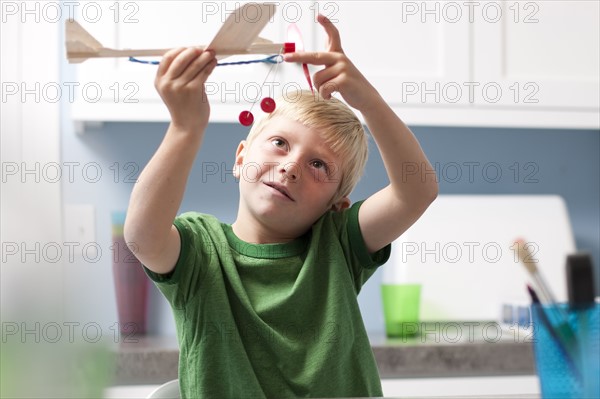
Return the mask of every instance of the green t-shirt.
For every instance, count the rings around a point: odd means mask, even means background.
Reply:
[[[365,281],[389,258],[390,245],[372,255],[367,252],[358,224],[360,202],[343,212],[329,212],[322,216],[305,235],[291,242],[280,244],[249,244],[236,237],[230,225],[219,222],[214,216],[190,212],[177,217],[174,223],[181,236],[182,248],[174,271],[168,275],[160,275],[144,269],[172,305],[180,348],[179,365],[180,390],[183,398],[232,398],[345,397],[383,396],[375,360],[364,326],[356,297]]]

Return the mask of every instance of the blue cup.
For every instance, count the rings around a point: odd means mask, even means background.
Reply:
[[[565,399],[600,398],[599,376],[600,372],[600,358],[599,354],[600,346],[600,304],[595,304],[586,308],[572,309],[566,304],[560,304],[553,306],[536,304],[532,306],[532,312],[534,332],[534,350],[537,373],[539,377],[543,399],[556,398]],[[557,340],[556,334],[552,334],[547,319],[556,320],[557,310],[565,313],[568,317],[568,323],[575,335],[575,342],[569,357],[565,350],[565,346],[560,344]],[[547,316],[545,321],[543,316]]]

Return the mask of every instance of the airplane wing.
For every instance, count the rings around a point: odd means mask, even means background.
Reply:
[[[247,3],[234,11],[227,19],[209,45],[200,47],[214,50],[218,59],[237,54],[270,54],[280,52],[283,48],[283,52],[295,52],[295,43],[274,43],[258,36],[270,19],[274,16],[276,5],[272,3]],[[74,20],[68,20],[65,25],[65,41],[67,53],[67,58],[70,63],[80,63],[89,58],[112,57],[159,56],[163,55],[170,49],[113,49],[105,47]]]
[[[276,7],[275,3],[247,3],[235,10],[227,19],[211,42],[206,48],[213,50],[218,54],[244,53],[253,43],[261,41],[258,36],[270,19],[274,16]],[[216,57],[221,58],[226,56]]]

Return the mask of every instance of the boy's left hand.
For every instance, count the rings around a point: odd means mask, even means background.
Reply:
[[[343,52],[339,31],[331,21],[323,15],[318,14],[318,22],[324,27],[329,39],[327,52],[297,52],[284,54],[284,59],[288,62],[296,62],[317,65],[322,65],[326,67],[314,74],[313,81],[321,96],[326,99],[330,99],[333,92],[339,92],[347,103],[354,108],[362,111],[367,108],[378,95],[377,91],[359,71]]]

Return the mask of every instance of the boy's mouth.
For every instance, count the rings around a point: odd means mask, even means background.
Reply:
[[[264,182],[264,184],[278,191],[284,195],[292,201],[295,201],[291,196],[287,189],[283,185],[273,182]]]

